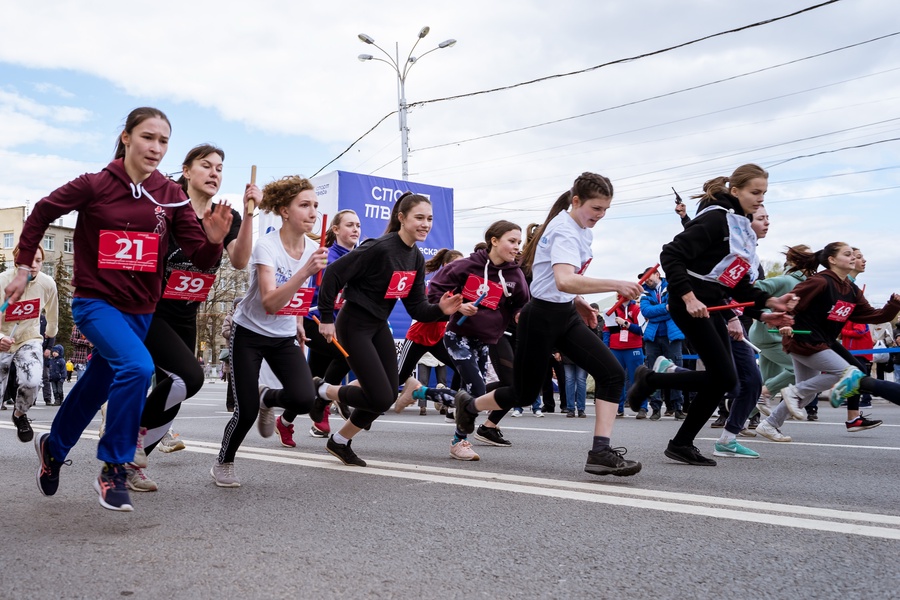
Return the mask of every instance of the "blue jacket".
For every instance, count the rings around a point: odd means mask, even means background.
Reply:
[[[66,378],[66,360],[64,356],[64,350],[62,345],[55,345],[51,350],[59,353],[57,357],[50,356],[49,361],[49,381],[53,382],[60,381],[64,381]]]
[[[650,287],[647,283],[643,285],[645,292],[640,301],[641,313],[648,322],[644,334],[644,338],[649,341],[655,341],[658,330],[661,324],[665,324],[668,341],[683,340],[685,336],[673,321],[667,309],[668,299],[668,282],[663,278],[658,290]]]

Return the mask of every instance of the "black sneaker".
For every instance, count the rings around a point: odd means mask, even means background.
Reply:
[[[319,423],[324,419],[325,411],[331,401],[320,397],[318,393],[319,387],[324,383],[324,380],[318,377],[313,377],[313,383],[315,391],[315,397],[312,408],[310,409],[309,416],[314,423]]]
[[[578,413],[578,418],[586,418],[586,414],[584,410],[579,410]]]
[[[502,433],[499,428],[489,428],[484,425],[480,425],[474,435],[475,439],[493,446],[501,446],[506,447],[511,446],[511,443],[503,437]]]
[[[806,407],[807,417],[807,421],[818,421],[817,407]]]
[[[673,410],[667,408],[663,416],[673,416],[674,412]]]
[[[754,415],[749,419],[748,428],[754,430],[755,430],[759,424],[761,420],[760,414],[758,413]]]
[[[471,413],[468,408],[468,405],[474,402],[475,398],[463,390],[459,390],[455,397],[455,420],[457,428],[463,433],[468,434],[472,434],[475,429],[476,414]]]
[[[62,462],[56,460],[50,453],[48,445],[49,432],[43,432],[35,440],[35,448],[40,461],[40,466],[37,475],[37,482],[39,489],[44,496],[53,496],[57,491],[59,484],[59,472],[62,465],[71,465],[71,461],[67,460]]]
[[[18,439],[22,442],[26,443],[32,441],[34,433],[26,414],[19,417],[15,416],[15,411],[12,412],[12,423],[16,426]]]
[[[643,403],[655,390],[648,382],[648,377],[652,374],[652,370],[643,365],[639,365],[635,371],[634,376],[634,382],[628,391],[626,398],[630,408],[635,412],[639,412]]]
[[[589,451],[587,460],[584,468],[585,472],[596,475],[600,475],[629,476],[637,474],[641,470],[642,466],[640,462],[627,460],[623,458],[627,451],[625,448],[607,448],[599,452]]]
[[[651,414],[649,418],[652,421],[656,421],[660,419],[661,417],[661,413],[659,409],[654,409]]]
[[[727,415],[720,413],[717,418],[710,426],[712,428],[724,428],[727,421]]]
[[[687,417],[685,412],[680,410],[676,410],[674,413],[674,419],[677,420],[683,420]]]
[[[867,415],[860,413],[858,417],[851,421],[847,421],[846,424],[847,431],[852,432],[867,430],[880,426],[883,422],[883,421],[875,419],[869,419]]]
[[[127,512],[132,512],[133,508],[126,484],[127,474],[125,465],[119,464],[104,463],[99,476],[94,482],[94,488],[98,492],[100,505],[106,509]]]
[[[667,449],[664,453],[666,457],[686,464],[702,466],[716,466],[716,461],[705,457],[701,455],[698,448],[694,446],[675,446],[670,439]]]
[[[328,440],[325,447],[329,453],[341,460],[344,465],[366,467],[366,462],[357,456],[351,447],[352,440],[348,440],[347,444],[340,444],[335,441],[333,435]]]
[[[333,402],[337,412],[338,416],[345,421],[349,421],[351,416],[352,408],[347,404],[340,400],[338,400]]]
[[[568,412],[567,410],[566,417],[569,418],[575,418],[576,414],[574,410],[569,410]]]

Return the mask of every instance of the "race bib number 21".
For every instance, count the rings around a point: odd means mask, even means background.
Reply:
[[[98,268],[146,272],[151,272],[157,270],[159,235],[155,233],[107,230],[100,230],[98,261]]]

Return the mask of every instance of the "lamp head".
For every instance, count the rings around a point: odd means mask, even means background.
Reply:
[[[373,56],[369,54],[360,54],[359,56],[358,54],[358,59],[362,62],[368,61],[373,59]]]
[[[457,42],[457,40],[453,39],[448,39],[438,44],[438,48],[446,48],[454,46]]]
[[[370,36],[364,33],[360,33],[359,35],[358,33],[358,39],[367,44],[374,44],[374,39]]]
[[[418,35],[420,39],[426,37],[430,30],[430,27],[428,26],[424,26],[420,31]]]

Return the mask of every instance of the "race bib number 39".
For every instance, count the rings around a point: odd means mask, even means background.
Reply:
[[[481,295],[487,292],[487,294],[479,305],[492,310],[496,310],[502,297],[502,288],[500,284],[496,282],[490,281],[485,282],[483,278],[470,274],[465,283],[462,293],[463,297],[468,300],[473,301],[477,300]]]
[[[384,297],[387,299],[398,299],[407,297],[414,282],[416,274],[416,271],[395,271],[390,281],[388,289]]]
[[[299,288],[293,296],[290,302],[284,307],[275,313],[277,315],[306,316],[309,312],[312,300],[315,293],[315,288]]]
[[[200,302],[205,301],[215,280],[215,274],[208,274],[179,270],[173,270],[163,293],[163,298],[179,300],[194,301]]]
[[[828,320],[840,322],[846,322],[855,308],[855,304],[840,300],[837,300],[827,316]]]
[[[726,267],[723,273],[718,277],[718,281],[729,288],[735,287],[738,283],[747,273],[750,269],[750,265],[747,261],[740,257],[737,257],[730,265]]]
[[[4,319],[8,322],[26,320],[40,317],[40,298],[13,303],[8,306],[4,315]]]
[[[158,258],[159,235],[155,233],[106,230],[101,230],[99,242],[98,267],[102,269],[109,269],[146,272],[151,272],[157,270]]]

